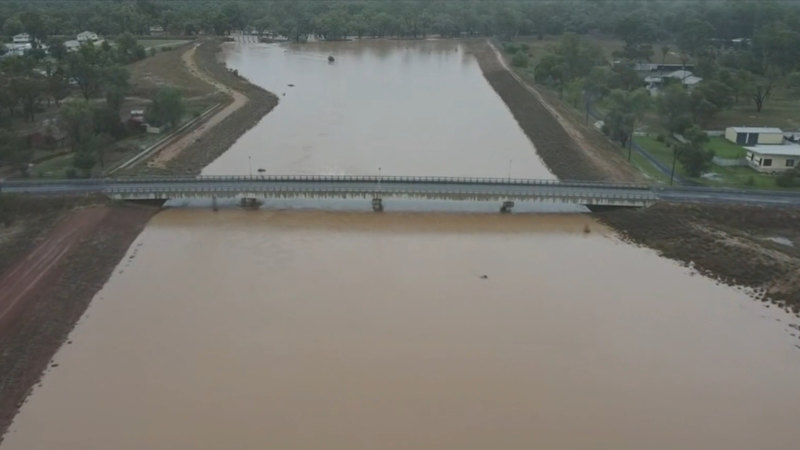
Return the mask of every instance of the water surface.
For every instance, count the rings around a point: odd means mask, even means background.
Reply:
[[[530,214],[526,215],[332,212],[185,208],[159,213],[143,232],[56,357],[56,362],[15,420],[1,450],[83,449],[148,450],[287,449],[676,449],[741,450],[794,448],[800,440],[796,417],[800,388],[800,352],[788,326],[794,319],[646,250],[622,242],[609,231],[582,214]],[[379,165],[389,174],[505,176],[511,158],[515,176],[549,177],[509,113],[481,77],[474,60],[455,43],[372,42],[298,47],[235,45],[226,53],[231,66],[268,88],[294,83],[278,108],[205,171],[210,174],[248,173],[248,158],[271,173],[372,173]],[[327,65],[326,54],[336,54],[336,65]]]

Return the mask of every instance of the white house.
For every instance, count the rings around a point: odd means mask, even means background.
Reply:
[[[667,78],[671,78],[681,80],[682,84],[688,87],[694,86],[700,82],[702,78],[693,75],[692,71],[684,70],[678,70],[670,73],[666,75]]]
[[[20,56],[24,55],[26,51],[32,50],[32,44],[28,42],[26,43],[11,43],[5,44],[6,51],[6,55],[11,56]]]
[[[67,51],[72,52],[76,51],[80,48],[82,44],[79,41],[75,40],[69,40],[64,42],[64,45]]]
[[[725,131],[725,138],[729,141],[737,144],[743,146],[770,145],[781,145],[784,141],[784,135],[782,129],[771,127],[728,127]]]
[[[31,42],[30,35],[27,33],[22,33],[14,36],[13,37],[13,43],[16,44],[22,44],[29,43]]]
[[[796,165],[800,164],[800,144],[792,143],[787,142],[781,145],[758,145],[744,147],[747,152],[746,159],[749,165],[754,169],[761,172],[779,172],[794,169]]]
[[[778,172],[792,169],[800,163],[800,144],[785,139],[783,131],[779,128],[769,127],[730,127],[725,130],[725,138],[729,141],[743,146],[746,151],[745,158],[749,166],[760,172]]]
[[[89,31],[85,31],[80,33],[77,35],[77,41],[81,43],[88,42],[94,42],[98,40],[99,38],[97,34],[98,33],[91,32]]]

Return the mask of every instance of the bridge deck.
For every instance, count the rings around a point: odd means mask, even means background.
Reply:
[[[372,198],[401,197],[456,200],[541,201],[590,205],[641,207],[651,205],[658,197],[647,185],[584,182],[563,182],[552,180],[477,178],[342,176],[257,176],[251,177],[148,178],[69,180],[57,180],[49,182],[32,182],[18,181],[1,183],[2,190],[6,192],[34,194],[100,194],[119,199],[162,199],[212,197],[337,197],[348,198],[353,197]]]
[[[511,201],[540,201],[589,205],[627,206],[636,207],[647,206],[657,201],[704,203],[739,203],[780,206],[800,206],[800,192],[698,187],[658,187],[636,184],[523,179],[420,177],[332,176],[271,176],[237,177],[220,177],[136,178],[35,181],[0,181],[0,192],[37,195],[73,195],[100,194],[119,199],[155,199],[219,197],[237,198],[302,197],[355,197],[366,198],[407,197],[433,199]]]

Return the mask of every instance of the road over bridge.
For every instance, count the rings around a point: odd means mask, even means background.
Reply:
[[[529,201],[617,207],[646,207],[657,201],[735,203],[793,206],[800,206],[800,193],[688,187],[656,187],[638,184],[498,178],[402,177],[354,176],[223,176],[217,177],[122,178],[37,181],[5,181],[0,184],[0,191],[9,193],[39,195],[78,195],[99,194],[121,200],[161,200],[187,198],[236,198],[243,199],[276,198],[361,198],[372,199],[374,209],[381,209],[383,198],[395,197],[454,200],[500,201],[509,211],[515,201]]]

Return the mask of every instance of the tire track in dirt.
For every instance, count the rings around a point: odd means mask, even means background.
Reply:
[[[178,139],[167,145],[159,151],[152,160],[148,162],[148,166],[164,169],[167,162],[173,159],[191,144],[199,140],[213,128],[245,105],[249,100],[247,96],[242,93],[227,86],[208,75],[199,69],[195,61],[195,55],[198,43],[182,54],[182,61],[192,75],[215,87],[219,91],[231,97],[232,101],[219,111],[211,116],[202,124]]]

